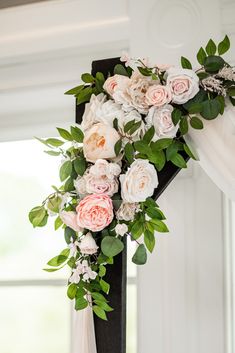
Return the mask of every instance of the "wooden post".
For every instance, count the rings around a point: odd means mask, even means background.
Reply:
[[[97,347],[97,353],[126,353],[126,275],[126,250],[114,258],[114,265],[110,266],[107,266],[107,272],[105,280],[111,285],[109,296],[110,305],[115,309],[108,316],[108,322],[103,321],[95,316],[94,318],[95,322],[95,327]],[[154,194],[154,198],[157,199],[181,169],[175,166],[169,161],[165,166],[162,171],[158,173],[159,185]],[[102,60],[92,62],[92,74],[95,75],[98,71],[103,73],[106,78],[109,74],[113,75],[113,70],[116,64],[120,63],[120,58],[113,58]],[[76,106],[76,122],[81,124],[83,112],[84,113],[85,104]],[[187,162],[188,158],[185,153],[184,157]]]

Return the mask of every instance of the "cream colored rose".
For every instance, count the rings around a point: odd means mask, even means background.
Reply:
[[[146,100],[147,104],[152,105],[158,107],[160,107],[170,102],[172,98],[172,95],[170,90],[167,86],[159,85],[153,85],[149,87],[146,93]]]
[[[160,108],[156,108],[154,107],[150,108],[149,112],[146,118],[146,122],[149,127],[154,126],[155,130],[155,135],[153,139],[154,140],[156,140],[160,138],[171,138],[175,137],[178,130],[178,124],[175,126],[173,123],[171,116],[173,109],[174,108],[170,105],[166,105]]]
[[[107,125],[100,123],[98,123],[85,132],[84,136],[83,145],[83,149],[84,155],[87,161],[94,162],[98,159],[111,159],[116,157],[114,149],[115,144],[120,139],[119,135],[115,129]]]
[[[105,176],[111,179],[117,176],[121,173],[121,167],[116,163],[111,163],[103,159],[98,159],[95,163],[95,164],[90,167],[89,173],[93,175],[98,177]]]
[[[111,197],[112,196],[118,191],[118,182],[117,178],[113,178],[109,179],[106,175],[100,176],[95,176],[89,173],[84,178],[86,185],[86,189],[87,193],[92,194],[92,193],[99,194],[105,194]]]
[[[117,235],[124,236],[128,231],[128,226],[124,223],[118,223],[115,227],[115,231]]]
[[[96,121],[99,122],[110,125],[112,128],[113,126],[113,122],[116,117],[119,120],[123,118],[124,113],[121,105],[116,103],[112,100],[111,99],[105,102],[96,109],[95,113],[96,117]]]
[[[104,82],[103,89],[111,96],[112,96],[116,89],[118,85],[118,80],[120,79],[119,76],[121,75],[117,75],[117,74],[115,75],[110,77],[106,79],[105,84]]]
[[[199,89],[199,79],[198,77],[193,70],[188,69],[184,69],[170,68],[166,73],[167,76],[166,85],[168,85],[171,91],[172,95],[172,102],[178,104],[183,104],[190,100],[191,99],[198,93]]]
[[[122,202],[121,206],[119,208],[116,213],[116,216],[118,220],[131,221],[133,221],[136,213],[140,211],[141,210],[138,203],[134,203]]]
[[[106,100],[106,98],[105,94],[101,93],[100,94],[96,96],[97,95],[92,94],[91,98],[89,102],[85,104],[85,111],[83,115],[82,120],[81,126],[84,131],[85,131],[90,128],[96,123],[100,121],[97,119],[96,111],[101,107]]]
[[[98,247],[95,240],[90,232],[88,232],[82,239],[78,246],[79,246],[81,253],[87,255],[92,255],[96,253],[97,253]]]
[[[121,195],[124,202],[131,202],[129,203],[145,201],[147,197],[152,196],[154,190],[158,185],[158,178],[157,173],[153,165],[146,160],[138,159],[132,163],[130,167],[125,174],[120,175],[121,191]]]

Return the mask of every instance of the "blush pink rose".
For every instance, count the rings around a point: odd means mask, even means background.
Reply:
[[[101,231],[110,224],[113,218],[113,206],[112,201],[108,195],[102,194],[101,195],[97,194],[91,194],[82,199],[76,208],[77,214],[77,222],[79,226],[90,230],[94,232]]]
[[[111,97],[115,91],[115,90],[117,86],[117,76],[119,75],[113,75],[115,76],[110,76],[112,77],[107,78],[103,86],[104,89]]]
[[[99,176],[95,176],[89,173],[84,177],[86,184],[86,190],[88,193],[105,194],[110,195],[108,196],[113,196],[113,194],[117,193],[118,189],[118,183],[117,178],[114,178],[110,179],[105,175]]]
[[[147,104],[158,107],[162,106],[169,103],[171,101],[172,97],[172,95],[169,88],[165,86],[161,85],[153,85],[149,87],[146,93],[146,100]]]
[[[77,232],[81,232],[84,230],[78,225],[77,220],[77,216],[76,212],[70,211],[63,211],[61,212],[60,213],[60,217],[63,223],[72,229]]]

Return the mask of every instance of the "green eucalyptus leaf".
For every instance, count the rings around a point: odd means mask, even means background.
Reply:
[[[206,58],[204,64],[205,70],[210,73],[215,73],[222,69],[225,63],[223,59],[219,56],[211,55]]]
[[[214,119],[219,115],[221,108],[220,102],[216,99],[210,99],[212,100],[208,100],[202,103],[202,109],[201,113],[202,117],[206,119],[206,120],[210,120]]]
[[[109,257],[113,257],[123,251],[124,247],[124,246],[123,242],[119,239],[112,236],[108,236],[104,237],[101,243],[101,249],[104,255],[108,256]]]
[[[136,251],[132,258],[132,262],[138,265],[142,265],[146,263],[147,259],[147,254],[146,249],[144,245],[145,244],[140,244],[136,250]]]

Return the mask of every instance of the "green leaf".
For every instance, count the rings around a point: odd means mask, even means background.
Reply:
[[[134,222],[131,228],[131,234],[133,239],[136,240],[142,235],[144,231],[144,227],[143,222],[139,221],[135,221],[137,222]]]
[[[154,126],[151,126],[151,128],[147,130],[148,131],[144,134],[143,139],[145,142],[149,144],[151,141],[155,133],[155,129]]]
[[[152,76],[152,70],[146,67],[143,67],[139,66],[137,67],[140,73],[144,76]]]
[[[65,161],[60,168],[60,173],[59,171],[60,176],[60,180],[63,181],[69,177],[72,172],[72,163],[69,159],[68,161]]]
[[[158,140],[152,145],[154,150],[155,151],[162,150],[166,148],[171,145],[171,144],[173,140],[172,138],[162,138]]]
[[[141,153],[146,154],[152,153],[152,151],[150,147],[147,142],[146,142],[142,140],[138,141],[137,140],[134,144],[134,146],[135,150]]]
[[[48,151],[43,151],[49,155],[54,156],[58,156],[62,153],[55,151],[52,150]]]
[[[96,79],[102,83],[103,84],[105,82],[105,78],[103,73],[101,72],[97,72],[96,75]]]
[[[69,285],[67,289],[67,295],[71,300],[75,298],[76,296],[77,288],[76,284],[73,283]]]
[[[67,244],[70,244],[71,242],[71,238],[73,242],[76,238],[76,232],[72,229],[70,227],[66,226],[64,230],[64,237]]]
[[[99,275],[100,277],[104,277],[106,273],[106,267],[104,265],[100,265],[99,268]]]
[[[209,56],[205,59],[204,66],[206,71],[210,73],[215,73],[222,69],[225,63],[223,59],[219,56]]]
[[[78,94],[83,90],[84,86],[84,85],[80,85],[78,86],[73,88],[64,93],[64,94],[69,95],[76,95]]]
[[[124,133],[126,133],[131,129],[135,122],[135,119],[128,121],[124,126]]]
[[[161,210],[154,208],[147,208],[146,211],[147,215],[151,218],[162,220],[166,218],[165,217]]]
[[[57,127],[57,129],[61,137],[65,139],[65,140],[72,141],[72,137],[70,133],[66,130],[62,128]]]
[[[107,302],[107,300],[102,294],[97,292],[92,292],[94,293],[91,293],[92,298],[95,300],[101,301],[103,302]]]
[[[105,302],[100,301],[96,300],[93,302],[96,304],[101,308],[107,312],[109,312],[113,311],[113,308],[110,306]]]
[[[58,195],[55,194],[55,195],[49,198],[47,204],[47,208],[51,211],[57,213],[59,212],[61,203],[62,202],[62,198]]]
[[[101,249],[104,254],[105,255],[109,257],[113,257],[122,252],[124,248],[124,244],[123,243],[120,239],[110,236],[105,236],[107,237],[104,237],[101,243]]]
[[[182,56],[181,57],[181,64],[182,68],[187,69],[192,69],[192,66],[189,60],[186,58]]]
[[[202,109],[201,113],[202,117],[206,119],[206,120],[210,120],[214,119],[219,115],[221,107],[220,102],[216,99],[210,99],[212,100],[208,100],[202,103]]]
[[[222,55],[228,51],[230,47],[230,41],[227,35],[225,35],[224,39],[219,43],[218,47],[218,51],[219,55]]]
[[[93,305],[93,310],[96,315],[103,320],[107,321],[107,317],[105,312],[104,309],[103,309],[97,305],[95,305],[94,307]]]
[[[128,142],[125,146],[124,149],[124,153],[127,160],[130,164],[134,161],[134,149],[131,143]]]
[[[151,251],[151,254],[155,246],[155,239],[154,234],[147,229],[146,229],[144,233],[144,242],[146,246],[150,253]]]
[[[83,134],[82,130],[75,126],[76,127],[71,126],[71,133],[73,140],[75,140],[77,142],[82,143],[84,138],[84,134]]]
[[[195,129],[203,129],[203,124],[202,120],[195,116],[194,116],[192,117],[191,117],[190,121],[190,125]]]
[[[116,117],[113,121],[113,128],[118,131],[119,130],[118,127],[118,120]]]
[[[81,176],[85,173],[86,167],[86,162],[85,158],[81,157],[78,158],[73,161],[74,168],[77,174]]]
[[[158,206],[155,200],[150,197],[148,197],[144,202],[145,206],[152,208],[154,208],[158,207]]]
[[[52,259],[48,261],[47,265],[54,267],[58,267],[59,266],[65,262],[67,260],[68,256],[63,255],[59,255],[52,258]]]
[[[128,133],[130,135],[134,134],[140,127],[142,123],[142,121],[137,121],[139,122],[134,123],[132,127],[130,129]]]
[[[204,65],[205,60],[207,56],[205,50],[201,47],[198,52],[197,54],[197,58],[198,62],[202,65]]]
[[[114,68],[114,74],[122,75],[124,76],[128,76],[128,73],[126,69],[123,65],[119,64],[117,64]]]
[[[165,223],[163,221],[155,219],[151,219],[149,222],[150,224],[151,222],[151,224],[156,231],[166,233],[164,232],[169,232],[169,230]]]
[[[110,289],[110,285],[105,281],[102,279],[100,281],[100,285],[103,292],[107,294],[108,294]]]
[[[180,121],[180,126],[179,124],[180,128],[180,131],[182,135],[186,134],[188,131],[188,122],[187,117],[182,117]]]
[[[166,159],[165,154],[163,150],[156,150],[154,148],[152,154],[148,156],[150,161],[153,163],[158,171],[161,171],[165,165],[166,161]]]
[[[216,45],[212,39],[210,39],[207,44],[206,47],[206,51],[209,56],[214,55],[216,52]]]
[[[193,155],[193,154],[187,144],[184,144],[184,149],[188,156],[193,159],[196,160],[198,159]]]
[[[177,153],[173,155],[170,160],[173,164],[180,168],[187,168],[187,166],[186,162],[182,156],[178,153]]]
[[[114,149],[116,156],[118,156],[121,150],[122,146],[122,139],[119,139],[116,143],[114,147]]]
[[[180,110],[176,108],[172,111],[171,118],[172,116],[172,120],[175,126],[177,125],[180,120],[182,116],[182,114],[181,110]]]
[[[75,306],[75,310],[81,310],[85,309],[88,305],[88,301],[84,298],[82,297],[78,297],[77,299],[76,297]]]
[[[171,143],[173,144],[169,145],[166,151],[166,157],[167,161],[171,160],[172,157],[176,154],[177,154],[177,153],[179,149],[178,145],[175,143]]]
[[[66,181],[64,185],[64,190],[65,192],[69,192],[75,189],[74,185],[74,181],[73,178],[69,177]]]
[[[190,105],[189,109],[188,109],[190,114],[192,114],[196,113],[201,112],[202,108],[202,103],[194,103]]]
[[[140,244],[142,245],[139,245],[135,253],[132,258],[132,262],[138,265],[142,265],[146,263],[147,259],[147,254],[146,249],[144,245],[145,244]]]
[[[82,81],[86,83],[93,83],[94,81],[94,77],[89,73],[83,73],[81,76]]]
[[[46,209],[45,210],[44,206],[36,206],[38,207],[34,207],[29,213],[29,221],[32,223],[33,227],[38,227],[43,221],[47,214]]]
[[[233,97],[234,95],[235,97],[235,86],[231,86],[233,87],[229,87],[227,91],[228,95]]]
[[[89,101],[93,92],[92,88],[90,87],[85,87],[84,89],[80,91],[76,97],[77,97],[77,105],[80,105],[81,104]]]
[[[215,98],[219,101],[221,109],[220,107],[220,114],[222,115],[224,113],[225,105],[225,97],[223,96],[218,96]]]
[[[49,145],[53,146],[54,147],[58,147],[63,145],[64,143],[64,142],[58,139],[54,138],[49,138],[44,141]]]
[[[60,228],[63,223],[60,217],[59,216],[55,219],[54,226],[55,231],[56,230]]]
[[[235,106],[235,99],[230,96],[229,99],[232,105]]]

